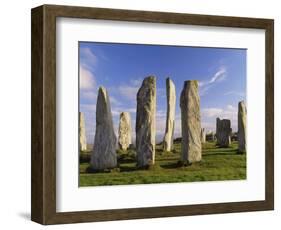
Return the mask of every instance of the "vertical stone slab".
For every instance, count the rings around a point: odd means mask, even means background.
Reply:
[[[94,145],[92,154],[91,159],[91,165],[92,169],[97,170],[111,169],[116,167],[117,165],[116,142],[116,138],[114,130],[111,110],[110,101],[107,91],[104,87],[100,87],[98,93],[96,108],[96,129],[95,134]]]
[[[223,119],[217,118],[216,123],[216,132],[217,144],[221,147],[229,147],[229,146],[231,143],[231,131],[232,133],[231,125],[231,121],[228,119]]]
[[[118,135],[118,144],[120,149],[123,150],[127,150],[130,145],[131,143],[132,145],[132,137],[131,133],[132,131],[131,124],[131,120],[130,113],[128,112],[121,112],[120,117]]]
[[[205,143],[206,141],[206,132],[204,128],[201,128],[201,132],[200,135],[201,139],[201,143]]]
[[[201,141],[200,134],[201,130],[200,111],[200,99],[198,91],[198,81],[194,80],[184,81],[184,86],[180,98],[181,117],[182,135],[182,140],[181,147],[182,145],[181,161],[184,163],[189,163],[196,162],[200,161],[202,156],[201,149]]]
[[[86,151],[87,149],[87,141],[86,137],[85,122],[84,114],[83,112],[79,112],[79,143],[80,151]]]
[[[170,78],[167,78],[166,81],[167,104],[166,126],[164,138],[163,143],[163,150],[166,151],[171,151],[173,147],[174,130],[175,122],[175,113],[176,97],[176,93],[175,86],[173,82]]]
[[[136,144],[137,162],[137,166],[141,168],[154,164],[155,158],[155,137],[156,133],[155,129],[156,117],[155,118],[156,112],[156,78],[153,76],[148,76],[143,80],[142,85],[139,90],[137,94],[137,103],[136,126]]]
[[[242,152],[246,151],[246,123],[247,111],[246,106],[243,100],[238,103],[238,143],[239,151]]]

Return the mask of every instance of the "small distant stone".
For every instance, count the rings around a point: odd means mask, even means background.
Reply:
[[[130,113],[128,112],[121,112],[120,117],[119,127],[118,134],[118,144],[120,149],[123,150],[127,150],[131,144],[132,142],[132,137],[131,135],[132,131],[131,124],[131,120]]]
[[[229,146],[231,143],[231,135],[232,131],[231,126],[231,121],[228,119],[223,119],[217,118],[216,123],[216,132],[217,144],[221,147],[229,147]]]

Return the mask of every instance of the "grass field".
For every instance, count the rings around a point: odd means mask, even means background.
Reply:
[[[119,168],[110,172],[91,173],[87,173],[89,168],[90,152],[84,152],[80,154],[80,186],[116,185],[135,184],[165,183],[182,182],[208,181],[229,180],[237,180],[246,179],[246,154],[237,154],[237,143],[235,142],[228,148],[218,148],[213,142],[208,142],[203,144],[202,161],[186,167],[177,166],[180,158],[181,147],[180,143],[175,143],[173,152],[163,152],[160,145],[156,145],[156,161],[154,166],[148,170],[138,170],[136,167],[135,154],[135,150],[122,151],[118,151],[118,158]]]

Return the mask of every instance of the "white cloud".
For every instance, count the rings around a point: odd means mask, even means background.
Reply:
[[[80,104],[80,111],[83,112],[88,113],[92,113],[96,111],[96,105],[94,104]]]
[[[222,118],[229,119],[234,119],[234,116],[236,120],[237,110],[233,105],[227,105],[226,108],[207,108],[201,109],[201,115],[202,117],[213,118],[220,117],[222,120]]]
[[[209,82],[209,84],[216,82],[219,82],[225,79],[226,75],[225,76],[226,71],[225,67],[221,67],[215,74],[211,79]]]
[[[127,112],[131,113],[131,117],[132,115],[132,113],[136,113],[136,109],[134,108],[129,108],[117,107],[113,109],[112,112],[114,115],[118,115],[119,116],[121,112]]]
[[[80,90],[88,90],[93,89],[96,85],[95,77],[94,76],[91,71],[90,71],[84,67],[80,65]]]
[[[200,81],[199,84],[200,89],[199,90],[200,96],[207,94],[208,90],[212,87],[217,83],[223,81],[226,77],[227,76],[226,73],[227,73],[226,68],[225,66],[221,66],[211,78],[210,80],[206,81]]]
[[[137,93],[139,89],[139,87],[132,86],[126,85],[122,85],[118,87],[118,89],[119,93],[125,97],[127,98],[125,99],[132,100],[136,100]]]
[[[166,118],[166,111],[164,110],[157,110],[156,113],[156,117],[161,118]]]
[[[97,58],[95,54],[88,48],[81,48],[80,51],[80,66],[79,71],[80,91],[80,97],[84,99],[86,99],[95,100],[97,96],[96,81],[96,79],[93,70],[97,63]]]
[[[139,89],[140,88],[142,83],[142,79],[133,79],[128,82],[128,84],[123,84],[121,85],[117,88],[118,92],[119,93],[127,99],[127,100],[136,101],[137,93]]]
[[[230,95],[236,95],[241,97],[245,97],[245,93],[243,92],[234,91],[230,91],[228,92],[227,92],[224,94],[225,96]]]
[[[96,91],[82,90],[80,92],[80,97],[84,99],[90,99],[88,100],[96,101],[97,97]]]
[[[220,115],[223,111],[223,109],[219,108],[204,108],[206,109],[202,109],[201,112],[202,116],[205,116],[209,118],[210,117],[216,117]]]
[[[140,78],[138,79],[134,79],[130,80],[131,85],[135,86],[140,87],[142,83],[142,79]]]
[[[164,88],[157,88],[157,97],[166,98],[166,89]]]
[[[96,66],[98,60],[96,55],[93,53],[91,49],[87,47],[82,47],[84,48],[80,48],[80,53],[81,63],[80,63],[81,65],[91,69],[92,68],[95,66]]]
[[[201,109],[201,124],[202,128],[206,128],[207,130],[211,130],[215,131],[216,123],[216,118],[218,117],[221,119],[230,119],[232,128],[234,131],[237,130],[237,109],[235,106],[231,105],[228,105],[224,108],[205,108]]]

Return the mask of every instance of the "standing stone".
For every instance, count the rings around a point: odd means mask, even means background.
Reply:
[[[238,103],[238,139],[239,151],[242,152],[246,151],[246,119],[247,113],[246,106],[243,100]]]
[[[201,139],[201,143],[205,143],[206,141],[206,133],[204,128],[201,128],[201,132],[200,135]]]
[[[220,120],[220,118],[217,118],[216,123],[216,132],[217,144],[221,147],[229,147],[229,146],[231,143],[231,131],[232,133],[231,125],[231,121],[227,119],[224,119]]]
[[[137,94],[137,103],[136,126],[136,142],[137,162],[137,166],[141,168],[154,164],[155,158],[155,137],[156,133],[155,129],[156,117],[155,119],[156,109],[156,78],[153,76],[148,76],[143,80],[142,85],[139,90]]]
[[[166,81],[167,104],[166,126],[165,134],[163,142],[163,147],[164,151],[171,151],[173,147],[174,130],[175,122],[175,111],[176,99],[176,95],[175,86],[173,82],[170,78],[167,78]]]
[[[182,137],[181,148],[182,146],[181,160],[184,164],[187,163],[197,162],[201,160],[202,153],[201,152],[201,143],[200,134],[201,130],[200,115],[200,98],[198,92],[198,81],[194,80],[184,81],[184,86],[180,97],[181,119],[182,133]]]
[[[85,132],[85,121],[84,114],[83,112],[79,112],[79,137],[80,151],[86,151],[87,149],[86,130]]]
[[[117,165],[116,142],[116,138],[113,125],[110,101],[107,91],[104,87],[100,87],[98,93],[96,108],[96,129],[95,134],[94,145],[92,154],[91,159],[91,165],[92,169],[97,170],[101,170],[115,168]]]
[[[120,149],[123,150],[127,150],[130,145],[132,142],[131,131],[132,133],[131,126],[131,120],[130,113],[128,112],[121,112],[120,117],[119,127],[118,134],[118,144]]]

